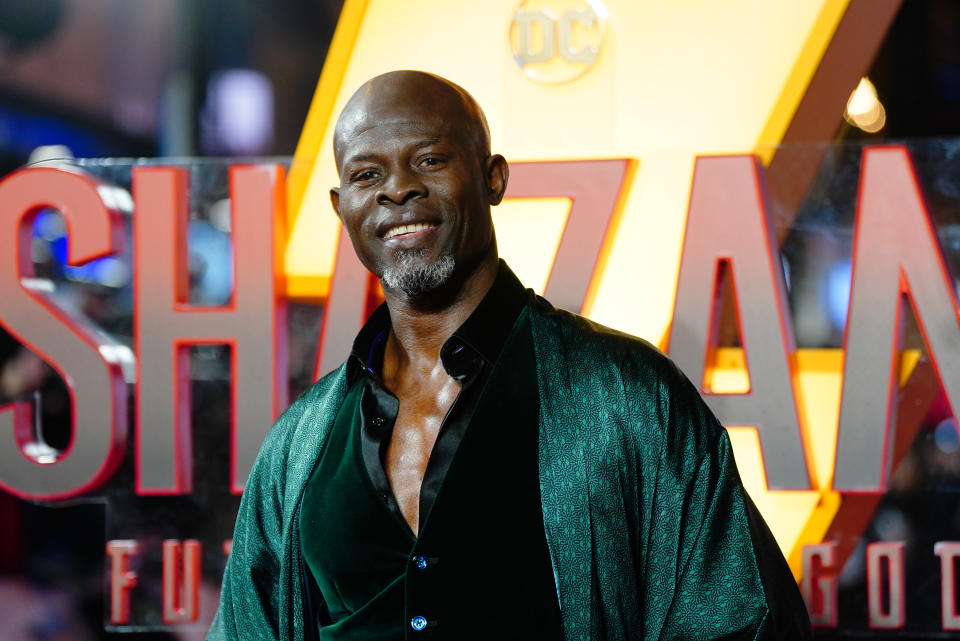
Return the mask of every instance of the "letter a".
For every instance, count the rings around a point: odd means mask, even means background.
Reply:
[[[794,348],[792,326],[786,316],[786,296],[779,256],[773,242],[758,162],[753,156],[699,157],[696,162],[669,343],[669,353],[704,396],[705,400],[724,426],[756,426],[770,490],[803,490],[811,487],[793,387],[790,355]],[[704,371],[709,351],[716,346],[710,344],[720,263],[728,263],[737,297],[742,344],[751,379],[751,391],[739,394],[719,394],[703,389]]]
[[[845,339],[845,354],[834,483],[835,490],[882,492],[887,484],[892,453],[897,402],[897,378],[903,302],[906,297],[911,302],[930,357],[955,416],[960,402],[960,332],[956,293],[930,217],[924,205],[907,150],[901,146],[867,148],[863,155],[853,246],[853,269],[850,304]]]

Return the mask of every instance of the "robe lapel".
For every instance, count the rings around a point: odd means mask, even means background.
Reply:
[[[565,345],[559,327],[550,327],[550,320],[533,313],[531,323],[536,360],[540,403],[539,446],[540,490],[546,535],[557,583],[564,637],[568,641],[589,641],[591,637],[593,600],[592,533],[584,442],[583,421],[576,405],[576,398],[570,377],[577,375],[571,359],[567,357]]]
[[[286,482],[284,486],[283,521],[287,528],[282,537],[289,543],[283,546],[287,555],[285,561],[287,593],[292,596],[286,610],[290,616],[287,638],[298,641],[310,638],[304,629],[305,615],[305,599],[300,577],[302,561],[298,512],[304,490],[323,449],[347,391],[346,368],[345,364],[332,374],[332,379],[326,392],[307,408],[297,425],[292,436],[292,443],[297,444],[288,451]]]

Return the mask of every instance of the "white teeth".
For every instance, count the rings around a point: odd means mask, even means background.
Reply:
[[[434,227],[434,224],[422,223],[417,223],[413,224],[403,225],[390,229],[384,236],[385,240],[401,235],[415,232]]]

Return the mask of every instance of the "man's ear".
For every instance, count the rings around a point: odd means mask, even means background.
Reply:
[[[338,218],[342,219],[340,215],[339,206],[339,188],[331,188],[329,193],[332,207],[334,210]]]
[[[509,168],[507,162],[503,156],[496,154],[488,158],[486,162],[486,180],[487,180],[489,204],[494,206],[500,203],[507,188],[509,176]]]

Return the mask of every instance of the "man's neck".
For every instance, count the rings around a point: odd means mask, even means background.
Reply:
[[[476,308],[490,289],[497,276],[499,261],[497,254],[494,250],[482,259],[442,307],[433,307],[392,292],[384,292],[391,319],[391,329],[384,355],[384,375],[386,379],[399,370],[409,372],[423,372],[432,370],[439,364],[441,347],[465,321]]]

